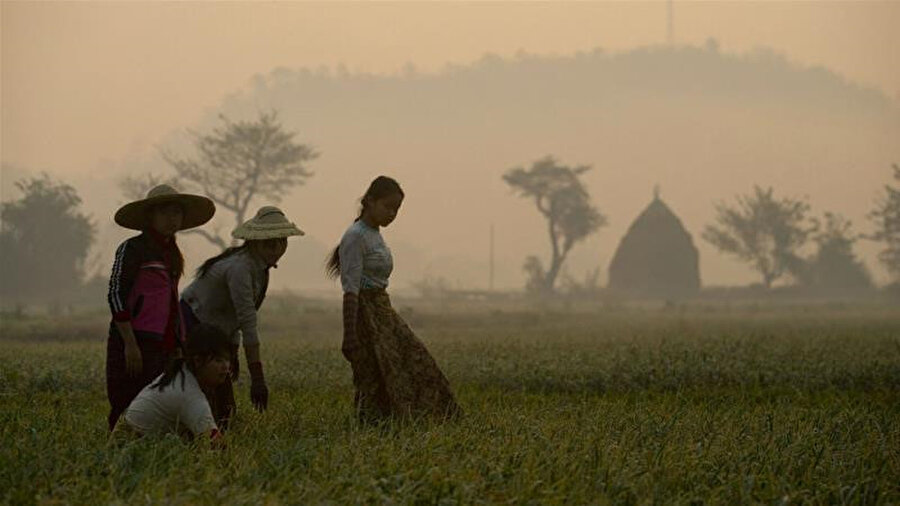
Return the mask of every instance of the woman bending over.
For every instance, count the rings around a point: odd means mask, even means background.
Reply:
[[[231,337],[231,379],[218,387],[212,400],[213,410],[220,427],[225,429],[236,410],[232,382],[237,380],[239,368],[238,348],[242,340],[251,380],[250,397],[255,408],[261,412],[267,408],[269,394],[263,371],[258,333],[258,311],[265,297],[269,280],[269,269],[275,267],[287,248],[287,237],[304,234],[276,206],[263,206],[254,217],[235,229],[231,236],[244,240],[242,245],[226,249],[220,254],[205,261],[198,270],[194,281],[183,291],[181,305],[188,327],[199,322],[217,325]]]

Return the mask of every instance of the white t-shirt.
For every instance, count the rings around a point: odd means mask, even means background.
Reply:
[[[162,376],[158,377],[141,391],[124,412],[124,420],[133,428],[144,434],[181,433],[185,428],[195,435],[218,429],[208,401],[194,376],[186,366],[175,376],[174,380],[161,391],[157,388],[151,388]],[[182,389],[182,372],[184,376],[184,385]]]
[[[341,240],[338,251],[340,259],[342,289],[346,293],[357,293],[362,289],[383,289],[387,287],[389,277],[393,268],[393,261],[391,252],[377,229],[370,227],[361,219],[351,225],[344,234]]]

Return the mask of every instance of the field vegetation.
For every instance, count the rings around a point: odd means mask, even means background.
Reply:
[[[137,441],[118,448],[107,444],[104,375],[106,313],[100,309],[56,318],[3,316],[0,352],[0,502],[12,504],[53,503],[169,503],[173,504],[348,503],[696,503],[899,503],[900,492],[900,308],[883,305],[707,304],[656,306],[553,304],[520,301],[435,303],[394,301],[431,350],[451,381],[466,415],[459,421],[443,424],[419,422],[372,427],[359,425],[353,417],[350,369],[339,352],[340,316],[338,303],[273,296],[263,309],[261,336],[271,395],[269,411],[261,416],[250,409],[246,368],[237,388],[239,415],[221,452],[174,438]]]

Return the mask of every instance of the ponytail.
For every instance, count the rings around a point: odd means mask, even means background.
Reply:
[[[327,278],[332,279],[336,279],[340,274],[341,265],[339,251],[340,245],[338,244],[326,258],[326,265],[325,269]],[[360,220],[362,216],[362,209],[359,215],[354,221],[354,223]],[[363,211],[366,205],[363,202]]]
[[[242,251],[247,248],[247,243],[246,241],[239,246],[235,246],[229,247],[219,254],[206,260],[195,272],[195,278],[198,279],[203,277],[216,263]]]
[[[156,389],[162,392],[166,387],[170,385],[179,374],[181,375],[181,387],[183,391],[184,389],[185,376],[183,372],[183,367],[185,363],[185,359],[182,356],[169,361],[167,364],[165,369],[158,381],[151,385],[151,389]]]
[[[184,257],[182,252],[180,249],[174,236],[173,235],[171,245],[171,252],[172,254],[170,258],[171,262],[171,275],[174,280],[179,280],[183,274],[184,266]]]
[[[339,276],[340,272],[340,265],[339,246],[335,246],[333,250],[327,258],[326,256],[326,265],[325,270],[327,278],[331,279],[335,279]]]

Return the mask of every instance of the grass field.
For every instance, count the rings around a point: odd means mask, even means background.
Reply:
[[[250,411],[246,368],[237,389],[239,414],[224,451],[214,451],[173,438],[137,441],[119,449],[106,445],[104,367],[106,313],[100,311],[57,319],[3,320],[0,354],[0,501],[12,504],[47,503],[296,503],[673,503],[900,503],[900,308],[825,306],[566,307],[397,303],[447,374],[467,415],[461,421],[440,425],[421,423],[375,428],[357,425],[352,415],[350,372],[338,349],[340,315],[336,304],[273,298],[263,316],[263,349],[271,394],[270,410],[262,416]]]

